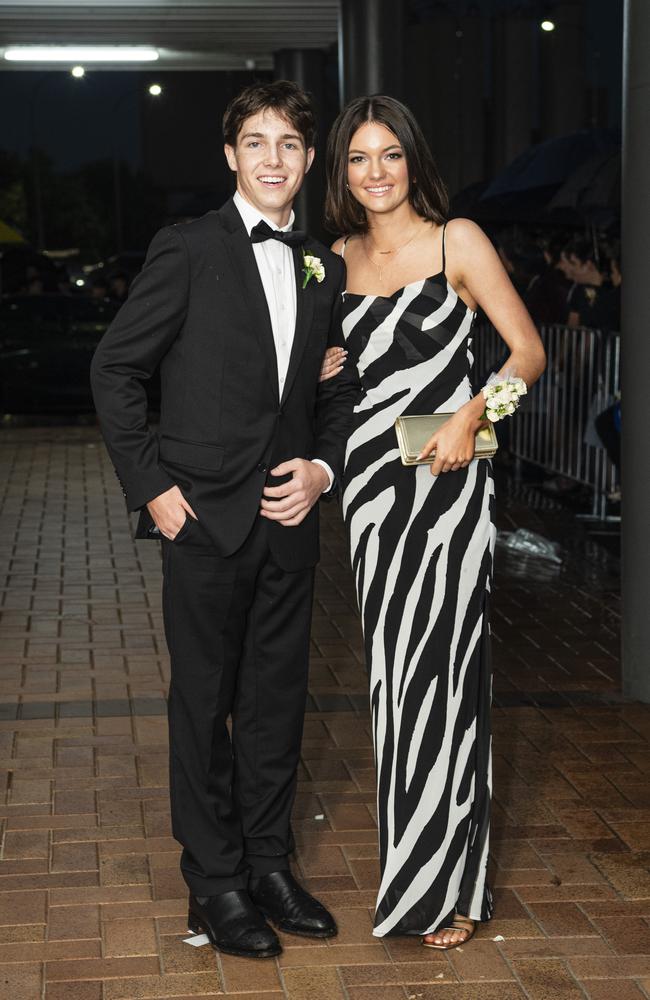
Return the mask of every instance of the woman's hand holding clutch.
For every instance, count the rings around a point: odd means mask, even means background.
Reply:
[[[431,466],[431,475],[436,476],[447,471],[455,471],[468,465],[474,457],[476,437],[476,433],[481,421],[477,421],[475,417],[459,410],[445,422],[435,435],[431,437],[420,453],[420,457],[433,456],[434,460]]]
[[[337,375],[342,369],[347,353],[344,348],[338,347],[331,347],[326,350],[323,360],[319,380],[321,382],[328,380]]]

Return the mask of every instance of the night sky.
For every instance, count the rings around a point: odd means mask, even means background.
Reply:
[[[36,145],[46,150],[58,169],[72,169],[84,163],[112,156],[115,149],[121,158],[136,167],[140,160],[139,96],[156,77],[155,66],[142,71],[114,71],[88,70],[85,78],[76,81],[67,72],[59,70],[48,74],[37,94],[35,122]],[[620,124],[622,13],[622,0],[585,0],[586,27],[584,52],[576,56],[584,56],[588,82],[598,76],[598,82],[609,91],[610,125]],[[31,145],[30,98],[44,73],[11,70],[0,72],[2,119],[0,147],[26,155]],[[505,6],[523,6],[516,0],[474,0],[469,6],[483,9],[485,14]],[[411,0],[412,16],[425,19],[435,6],[432,0]],[[467,0],[458,0],[448,5],[460,13],[468,6]],[[545,4],[535,0],[535,7],[541,11]]]
[[[121,159],[137,164],[140,158],[139,96],[156,77],[149,68],[145,71],[105,71],[88,69],[85,77],[79,80],[72,78],[69,72],[55,71],[50,73],[23,71],[4,71],[0,79],[2,91],[3,121],[0,144],[4,149],[27,154],[31,145],[31,98],[35,91],[35,145],[47,151],[58,169],[72,169],[82,164],[111,157],[116,149]]]

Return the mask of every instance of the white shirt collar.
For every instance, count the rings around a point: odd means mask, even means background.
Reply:
[[[287,232],[293,228],[295,216],[292,209],[289,220],[285,226],[281,227],[262,214],[258,209],[252,206],[237,190],[232,198],[241,216],[249,237],[253,228],[261,221],[266,222],[272,229]]]

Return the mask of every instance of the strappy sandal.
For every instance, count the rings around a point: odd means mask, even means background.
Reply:
[[[436,944],[432,942],[427,942],[423,937],[422,942],[423,946],[438,950],[450,950],[465,944],[469,942],[474,935],[476,930],[476,922],[470,918],[455,915],[453,919],[449,925],[441,928],[435,932],[432,932],[431,936],[441,936],[446,931],[460,931],[467,935],[454,943],[442,944]]]

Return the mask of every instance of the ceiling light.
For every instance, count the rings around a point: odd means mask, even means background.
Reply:
[[[83,78],[85,75],[85,70],[83,66],[78,65],[71,68],[71,74],[74,78],[79,79]]]
[[[157,50],[150,47],[136,46],[15,46],[6,49],[4,55],[5,60],[20,62],[57,62],[72,63],[107,62],[111,63],[120,62],[147,62],[156,61],[159,57]]]
[[[555,24],[552,20],[546,19],[541,22],[540,26],[543,31],[548,32],[552,32],[555,28]]]
[[[154,83],[149,86],[148,91],[149,94],[156,97],[162,95],[162,85]]]

